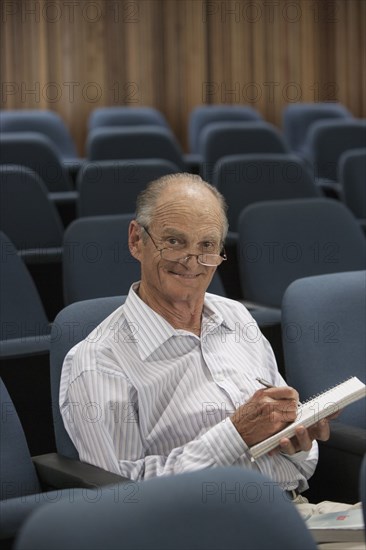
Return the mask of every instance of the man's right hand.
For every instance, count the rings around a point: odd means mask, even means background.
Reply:
[[[246,444],[250,447],[260,442],[284,428],[296,419],[299,397],[296,390],[287,386],[262,389],[255,392],[251,399],[239,407],[230,418],[239,433]]]

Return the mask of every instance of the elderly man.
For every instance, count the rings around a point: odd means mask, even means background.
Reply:
[[[135,480],[220,466],[236,465],[259,470],[295,497],[309,486],[307,481],[315,470],[318,454],[316,439],[326,440],[329,436],[328,420],[324,420],[307,430],[300,427],[293,439],[282,439],[278,449],[252,462],[247,449],[278,431],[295,419],[298,400],[297,392],[285,384],[278,371],[272,350],[245,307],[236,301],[205,293],[216,269],[226,258],[223,246],[227,230],[225,204],[221,195],[197,175],[179,174],[164,177],[150,184],[138,198],[136,216],[129,229],[130,252],[141,264],[141,281],[132,285],[125,303],[99,325],[95,333],[72,349],[65,359],[61,381],[60,404],[65,426],[79,453],[80,459]],[[82,413],[91,402],[101,411],[95,421],[89,421]],[[259,376],[275,387],[265,388],[256,380]],[[71,407],[73,402],[84,406]]]

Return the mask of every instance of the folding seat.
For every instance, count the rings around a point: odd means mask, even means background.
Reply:
[[[189,117],[189,122],[188,133],[190,154],[201,155],[200,146],[200,133],[207,124],[218,122],[240,122],[259,121],[263,120],[261,114],[250,106],[236,105],[215,104],[213,105],[201,105],[194,108]]]
[[[103,127],[94,129],[89,133],[87,141],[87,156],[90,161],[113,160],[152,159],[164,159],[172,162],[177,165],[180,170],[187,171],[187,166],[183,157],[183,153],[179,145],[171,131],[166,128],[159,126],[151,126],[139,125],[137,126],[113,127]]]
[[[280,310],[284,292],[291,282],[299,278],[322,274],[366,269],[366,241],[361,229],[351,212],[341,202],[323,198],[306,198],[254,203],[243,210],[239,218],[238,229],[239,233],[238,252],[241,281],[244,298],[251,302]]]
[[[57,150],[64,165],[68,172],[72,175],[77,172],[82,162],[78,155],[74,141],[67,127],[61,117],[57,113],[53,111],[34,109],[30,110],[24,109],[18,110],[4,110],[0,112],[0,133],[17,132],[37,132],[49,138]]]
[[[305,163],[294,154],[260,154],[236,155],[225,156],[216,163],[213,179],[213,184],[225,197],[228,208],[229,231],[225,243],[228,259],[222,267],[224,283],[231,291],[230,296],[241,300],[242,296],[237,254],[238,234],[238,219],[242,210],[251,203],[260,201],[296,198],[301,197],[316,197],[319,193],[314,182],[312,176]],[[256,308],[250,311],[262,327],[269,322],[269,310],[263,318],[263,312]],[[278,314],[273,313],[272,323],[278,324]]]
[[[9,548],[21,526],[32,512],[44,505],[60,501],[70,501],[70,499],[82,494],[82,490],[69,489],[50,491],[45,491],[42,487],[42,480],[39,476],[33,463],[23,429],[12,400],[2,379],[0,379],[0,398],[2,415],[0,419],[1,427],[0,435],[1,441],[0,451],[1,473],[0,518],[0,538],[5,546]]]
[[[163,159],[137,159],[130,161],[97,161],[85,163],[79,174],[77,184],[79,193],[78,204],[78,217],[130,213],[135,212],[136,198],[149,182],[165,175],[180,172],[179,168],[171,162]]]
[[[53,421],[57,455],[51,453],[47,456],[37,458],[37,465],[43,469],[57,470],[58,464],[68,472],[68,460],[79,460],[79,455],[64,426],[59,406],[60,381],[63,362],[66,355],[71,348],[90,334],[93,330],[99,324],[115,310],[124,303],[126,296],[117,295],[80,301],[71,304],[62,309],[55,318],[52,327],[50,357],[50,374]],[[97,468],[95,468],[94,476],[98,475]],[[84,475],[81,469],[80,476]]]
[[[0,231],[0,237],[1,255],[0,259],[1,277],[0,293],[1,313],[1,328],[0,357],[3,358],[48,353],[49,343],[50,325],[36,287],[27,269],[7,235]]]
[[[310,163],[314,172],[317,184],[330,196],[339,198],[341,191],[341,187],[338,178],[337,171],[339,159],[343,153],[351,149],[362,148],[366,147],[366,120],[349,118],[327,121],[319,121],[312,124],[309,130],[304,147],[304,154]]]
[[[46,187],[38,175],[30,169],[23,166],[11,165],[1,165],[0,170],[0,228],[11,239],[17,250],[18,254],[25,262],[36,284],[48,316],[52,318],[63,305],[62,298],[62,242],[64,229],[59,215],[54,205],[50,200]]]
[[[44,110],[32,109],[34,110],[9,110],[0,112],[0,133],[17,132],[38,132],[49,138],[56,148],[64,161],[72,161],[78,159],[78,156],[75,144],[68,129],[60,116],[56,112]]]
[[[167,121],[162,113],[156,109],[151,107],[136,107],[118,106],[116,107],[104,107],[93,110],[89,117],[88,126],[89,131],[102,127],[122,126],[147,125],[156,125],[166,128],[170,128]]]
[[[75,217],[75,206],[77,194],[73,189],[70,178],[63,164],[59,153],[54,145],[49,138],[41,134],[34,132],[16,132],[12,133],[4,133],[0,135],[0,164],[14,164],[24,166],[31,169],[38,174],[46,186],[49,194],[49,198],[55,203],[59,210],[62,218],[65,224],[69,222],[70,218]]]
[[[71,503],[79,497],[83,500],[87,494],[82,488],[90,488],[98,492],[102,486],[123,482],[123,478],[87,464],[83,464],[76,460],[67,459],[55,453],[32,458],[22,426],[15,407],[2,379],[0,379],[1,427],[0,434],[1,440],[0,453],[1,471],[0,520],[0,538],[4,548],[11,548],[15,538],[22,525],[33,512],[44,506],[52,506],[58,502],[66,502]]]
[[[117,488],[106,491],[94,502],[78,498],[74,506],[63,502],[43,508],[29,520],[22,530],[17,540],[17,550],[59,548],[86,549],[91,550],[125,548],[129,550],[216,550],[226,548],[233,550],[316,550],[316,544],[292,502],[286,498],[278,485],[258,472],[236,467],[219,467],[169,476],[161,476],[140,482],[132,482],[126,486],[127,491],[117,493]]]
[[[357,376],[361,381],[366,382],[365,360],[366,354],[366,270],[358,270],[312,276],[298,279],[289,285],[284,294],[282,305],[282,330],[287,382],[298,390],[301,400],[305,400],[345,380],[351,376]],[[344,502],[355,502],[360,500],[359,489],[359,478],[362,460],[366,452],[366,404],[364,399],[346,407],[337,419],[331,422],[331,439],[326,442],[320,442],[320,460],[312,486],[316,500],[328,499]],[[334,483],[334,479],[342,480],[342,483]]]
[[[285,154],[290,152],[279,130],[269,123],[259,121],[257,122],[225,122],[211,123],[205,126],[201,132],[200,137],[200,145],[202,156],[202,177],[207,181],[212,183],[216,167],[216,163],[222,158],[229,155],[261,153]]]
[[[72,186],[69,178],[64,168],[58,151],[50,139],[42,134],[35,132],[16,132],[12,133],[2,133],[0,137],[1,149],[1,164],[13,164],[25,166],[35,171],[45,183],[49,192],[53,193],[68,192],[72,191]]]
[[[81,463],[77,452],[63,424],[59,408],[60,377],[64,358],[69,349],[86,337],[105,318],[124,302],[125,296],[119,296],[79,302],[71,305],[60,311],[52,324],[50,347],[49,378],[50,385],[49,390],[52,408],[50,419],[52,423],[56,452],[48,452],[32,458],[35,468],[43,486],[52,489],[61,489],[65,487],[78,487],[95,490],[98,496],[104,486],[122,483],[127,480],[123,477],[86,463]],[[89,494],[83,491],[84,499]],[[72,503],[73,492],[69,498]]]
[[[344,202],[359,221],[365,232],[366,230],[366,148],[352,149],[343,153],[339,159],[338,168],[338,178],[341,188],[341,195]]]
[[[0,198],[1,202],[0,211],[0,229],[9,236],[26,263],[44,263],[61,261],[63,229],[62,222],[54,205],[50,200],[46,187],[40,177],[32,170],[24,166],[14,165],[0,165]]]
[[[39,294],[32,278],[10,239],[0,230],[0,247],[1,251],[0,262],[0,326],[1,330],[0,341],[0,375],[12,393],[29,440],[29,445],[33,452],[37,453],[49,448],[52,443],[52,427],[47,416],[50,404],[45,393],[41,399],[40,394],[49,384],[49,358],[50,336],[51,327]],[[36,397],[36,406],[32,400]]]
[[[283,110],[283,130],[285,138],[291,150],[295,152],[302,152],[308,131],[311,125],[319,120],[352,118],[352,114],[343,104],[332,102],[320,102],[316,103],[296,103],[288,104]]]
[[[64,283],[64,300],[65,304],[93,298],[127,294],[132,283],[140,279],[140,264],[131,256],[128,246],[128,227],[133,217],[132,213],[113,216],[101,216],[80,218],[71,223],[65,232],[64,237],[63,279]]]
[[[230,230],[228,235],[227,244],[237,244],[237,233],[238,219],[241,212],[245,207],[255,202],[274,200],[301,198],[307,198],[319,196],[319,192],[314,182],[311,172],[308,167],[299,157],[289,154],[280,154],[261,153],[257,154],[233,155],[224,157],[216,163],[212,184],[222,193],[226,200],[228,207],[228,217]]]

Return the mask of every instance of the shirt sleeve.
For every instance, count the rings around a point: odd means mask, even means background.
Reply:
[[[172,449],[165,455],[147,455],[144,442],[141,436],[135,399],[133,395],[134,390],[127,379],[120,375],[114,375],[106,369],[101,367],[84,371],[79,375],[74,377],[60,397],[60,405],[65,427],[79,454],[80,460],[97,466],[133,480],[145,479],[156,476],[174,474],[217,466],[226,466],[234,464],[247,448],[231,421],[227,418],[187,444]],[[77,357],[68,356],[65,361],[65,372],[70,368],[67,362],[78,361]]]

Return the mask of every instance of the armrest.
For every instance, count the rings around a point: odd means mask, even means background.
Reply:
[[[0,360],[11,359],[26,358],[31,356],[48,355],[50,346],[50,334],[45,334],[43,335],[37,335],[25,337],[14,338],[10,338],[7,340],[0,340]]]
[[[107,471],[95,466],[65,457],[56,453],[51,453],[43,455],[39,455],[32,458],[34,464],[41,483],[45,486],[59,489],[71,487],[92,488],[126,482],[130,482],[131,480]]]
[[[23,250],[18,251],[18,254],[26,264],[42,264],[57,263],[61,263],[63,250],[61,246],[59,247],[54,247],[29,249]]]

